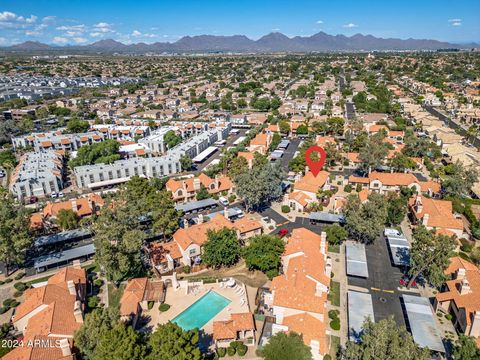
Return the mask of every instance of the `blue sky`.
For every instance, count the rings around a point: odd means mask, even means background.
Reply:
[[[382,37],[415,38],[425,38],[457,42],[480,41],[480,0],[381,0],[345,0],[341,1],[309,0],[284,1],[280,0],[195,0],[153,0],[149,1],[105,0],[0,0],[0,46],[31,40],[60,45],[89,43],[102,39],[112,38],[126,43],[166,41],[173,42],[186,35],[212,34],[217,35],[243,34],[254,39],[273,31],[278,31],[290,36],[306,36],[321,31],[331,34],[353,35],[359,33]]]

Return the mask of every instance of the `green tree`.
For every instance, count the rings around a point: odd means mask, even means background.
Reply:
[[[71,209],[61,209],[58,213],[57,220],[58,224],[62,230],[70,230],[74,229],[78,227],[78,218],[76,213]]]
[[[234,179],[237,194],[244,200],[247,211],[251,209],[267,203],[281,196],[282,192],[281,187],[281,182],[283,178],[283,171],[280,165],[272,165],[268,162],[263,164],[255,164],[251,169],[240,174]]]
[[[95,350],[100,338],[106,333],[111,331],[119,321],[119,316],[118,309],[110,306],[109,308],[97,309],[86,315],[85,320],[80,329],[75,332],[74,337],[75,347],[79,349],[82,354],[82,358],[87,359],[94,359]]]
[[[408,169],[415,169],[417,165],[411,158],[407,156],[402,153],[398,153],[390,160],[390,165],[394,170],[398,172],[402,172]]]
[[[283,332],[279,332],[271,337],[268,342],[264,347],[263,354],[265,360],[289,360],[293,359],[298,360],[312,360],[311,349],[309,346],[305,345],[301,335],[294,332],[289,332],[288,335]]]
[[[130,326],[125,325],[123,322],[119,322],[109,331],[102,332],[95,349],[94,355],[93,359],[98,360],[140,360],[145,358],[145,348],[139,333],[138,333]]]
[[[189,171],[192,167],[193,163],[191,158],[190,157],[186,155],[182,155],[180,159],[180,162],[182,171]]]
[[[450,262],[450,258],[455,248],[455,244],[453,239],[447,236],[441,234],[437,234],[421,225],[415,228],[413,235],[414,240],[410,252],[411,263],[409,273],[412,277],[408,285],[410,287],[414,281],[421,273],[428,282],[437,287],[443,284],[446,278],[444,272]]]
[[[478,170],[472,167],[467,168],[458,160],[454,165],[450,175],[446,176],[442,184],[446,194],[456,197],[460,197],[469,196],[472,187],[478,180]]]
[[[285,244],[283,240],[276,236],[272,235],[261,235],[251,238],[248,246],[243,249],[243,255],[247,267],[251,270],[257,269],[267,274],[270,279],[278,275],[278,270],[281,263],[281,256],[284,252]]]
[[[404,327],[399,327],[391,316],[378,322],[373,322],[368,318],[364,321],[360,337],[361,342],[348,341],[345,348],[341,350],[340,358],[343,360],[371,360],[378,359],[401,360],[427,360],[431,358],[427,348],[422,349],[417,346],[412,337]]]
[[[69,166],[73,168],[73,167],[85,165],[89,165],[101,163],[110,163],[120,159],[119,151],[120,145],[116,140],[109,139],[99,143],[95,143],[91,145],[82,146],[77,152],[77,156],[69,161]]]
[[[125,205],[117,201],[112,204],[108,204],[103,207],[98,217],[92,225],[95,235],[94,242],[96,250],[95,260],[106,273],[108,279],[117,282],[135,274],[141,269],[141,260],[140,256],[143,241],[145,237],[145,232],[139,229],[140,228],[138,216],[131,216],[127,210]]]
[[[178,224],[180,215],[179,211],[175,209],[175,204],[173,200],[171,192],[165,190],[156,193],[155,197],[157,200],[153,209],[152,213],[153,229],[160,232],[162,234],[164,239],[171,237],[174,232],[178,229]]]
[[[288,134],[290,131],[290,125],[287,120],[284,120],[280,121],[278,125],[279,125],[279,129],[282,134]]]
[[[372,193],[368,198],[366,203],[361,204],[358,195],[349,195],[347,199],[348,200],[344,210],[346,217],[346,228],[352,238],[364,243],[371,243],[379,236],[385,224],[387,217],[387,203],[383,195]]]
[[[202,360],[204,357],[199,348],[199,336],[198,329],[187,331],[185,331],[175,323],[169,322],[167,324],[159,325],[155,331],[150,337],[148,343],[150,350],[147,360],[167,359],[176,360],[182,360],[186,359],[193,360]]]
[[[308,133],[308,126],[304,124],[302,124],[297,128],[296,133],[298,135],[307,135]]]
[[[86,121],[81,120],[77,118],[71,118],[67,123],[67,127],[66,132],[69,133],[82,133],[86,132],[89,128],[90,126],[88,122]]]
[[[333,244],[335,245],[340,244],[344,241],[345,241],[348,235],[348,231],[344,228],[341,226],[337,224],[333,224],[331,225],[326,225],[324,229],[326,233],[329,244]]]
[[[197,191],[196,196],[197,200],[201,200],[205,199],[210,198],[210,194],[207,189],[203,186],[201,186],[200,190]]]
[[[9,268],[14,264],[21,264],[25,259],[25,255],[26,251],[32,243],[33,239],[29,231],[29,215],[25,208],[16,205],[12,195],[7,192],[7,190],[0,188],[0,261],[5,263],[8,275]]]
[[[388,153],[388,149],[386,143],[383,142],[381,136],[375,136],[375,135],[368,139],[365,145],[360,149],[358,158],[361,163],[360,166],[364,171],[370,173],[374,169],[383,164],[383,160],[384,160]]]
[[[171,149],[182,141],[181,137],[177,135],[176,134],[173,130],[170,130],[166,132],[163,139],[166,144],[168,149]]]
[[[475,360],[480,359],[480,350],[477,346],[475,337],[467,336],[463,334],[459,334],[458,340],[455,343],[453,350],[453,355],[454,359],[463,360]]]
[[[228,174],[230,178],[234,179],[238,176],[243,173],[248,172],[248,164],[247,160],[243,157],[242,156],[238,156],[234,158],[233,158],[228,167]]]
[[[407,212],[408,198],[394,194],[392,194],[387,197],[388,208],[387,206],[387,223],[393,225],[397,225],[401,223],[405,217]]]
[[[223,266],[230,266],[236,264],[240,257],[240,247],[236,232],[234,229],[224,228],[218,231],[209,230],[207,236],[209,237],[203,246],[203,251],[202,260],[207,265],[216,268]]]

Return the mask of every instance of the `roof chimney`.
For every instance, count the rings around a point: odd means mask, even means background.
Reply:
[[[185,218],[183,221],[184,227],[185,229],[189,227],[189,224],[188,219]]]
[[[198,224],[202,224],[204,222],[204,218],[203,214],[199,214],[198,217]]]
[[[464,268],[459,268],[456,273],[456,279],[461,280],[465,278],[466,273],[466,269]]]
[[[428,224],[429,218],[429,214],[425,214],[423,217],[422,224],[425,226],[429,225]]]
[[[73,312],[75,319],[77,323],[83,323],[83,314],[81,306],[81,303],[78,299],[76,302],[75,300]]]
[[[228,207],[224,207],[224,216],[228,221],[229,217],[229,214]]]
[[[59,346],[62,352],[62,356],[65,357],[73,355],[71,353],[70,345],[68,339],[64,338],[59,341]]]
[[[76,199],[72,200],[71,201],[71,206],[73,211],[76,212],[77,212],[78,208]]]
[[[69,280],[67,283],[67,285],[69,292],[71,295],[75,295],[76,296],[77,294],[75,285],[73,280]]]
[[[199,178],[194,178],[193,183],[194,190],[196,191],[200,190],[201,187],[201,183]]]
[[[72,267],[76,269],[81,269],[81,263],[79,259],[77,259],[72,262]]]
[[[415,211],[418,213],[422,213],[423,209],[422,199],[420,195],[418,195],[415,200]]]
[[[459,285],[460,285],[460,295],[464,295],[470,293],[471,291],[470,285],[468,280],[465,278],[463,279],[462,279]]]

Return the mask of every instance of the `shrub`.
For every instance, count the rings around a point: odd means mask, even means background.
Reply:
[[[170,306],[169,304],[163,303],[161,305],[160,303],[159,310],[160,312],[164,312],[168,310],[169,310]]]
[[[357,184],[356,188],[356,192],[358,192],[362,191],[362,187],[363,188],[361,184]]]
[[[98,307],[99,301],[99,300],[98,296],[93,296],[88,299],[88,307],[92,309]]]
[[[334,330],[340,330],[340,321],[337,317],[336,319],[333,319],[330,323],[330,327]]]
[[[0,281],[0,285],[4,285],[5,283],[5,281],[1,280]]]
[[[148,301],[147,305],[148,309],[149,310],[151,310],[152,309],[154,305],[154,301]]]
[[[103,285],[103,280],[101,279],[96,279],[95,281],[94,279],[94,284],[95,286],[100,287]]]
[[[8,278],[3,281],[6,283],[10,283],[14,280],[12,278]]]
[[[228,201],[231,203],[235,201],[236,199],[236,195],[233,194],[228,197]]]
[[[190,266],[187,265],[183,267],[183,271],[187,274],[190,273],[191,269]]]
[[[461,250],[467,253],[469,253],[473,250],[473,246],[469,241],[465,239],[461,239],[461,244],[462,244],[460,248]]]
[[[236,351],[236,349],[231,346],[230,345],[227,349],[227,353],[230,357],[231,356],[235,355]]]
[[[226,348],[220,347],[217,349],[217,353],[219,357],[224,357],[226,354]]]
[[[451,321],[453,317],[451,314],[446,314],[445,317],[447,320]]]
[[[21,282],[18,282],[14,284],[14,288],[17,290],[22,292],[26,290],[27,289],[27,285],[25,283]]]
[[[15,277],[14,279],[17,280],[19,280],[25,276],[25,273],[23,272],[19,272]]]
[[[281,208],[282,213],[289,213],[290,211],[290,207],[287,205],[282,205]]]
[[[324,354],[323,360],[331,360],[332,359],[331,355],[327,354],[325,356]]]
[[[12,307],[12,304],[16,302],[16,300],[11,298],[8,298],[3,301],[3,305],[4,307],[8,307],[8,308]]]
[[[23,292],[21,291],[17,291],[12,295],[16,298],[17,298],[23,295]]]
[[[338,318],[338,310],[330,310],[328,313],[328,317],[333,320]]]
[[[241,343],[237,348],[237,354],[240,356],[244,356],[246,353],[248,349],[248,348],[245,344]]]
[[[1,308],[0,306],[0,314],[3,314],[9,310],[9,307],[2,306]]]
[[[345,192],[350,193],[353,189],[351,184],[347,184],[346,186],[345,184],[344,190]]]
[[[13,301],[10,305],[11,308],[14,308],[18,306],[19,304],[20,306],[20,302],[15,300],[13,300]]]

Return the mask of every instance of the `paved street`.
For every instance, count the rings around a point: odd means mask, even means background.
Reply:
[[[374,244],[366,245],[366,253],[369,276],[367,279],[348,276],[348,285],[354,286],[366,289],[371,293],[374,310],[375,322],[393,315],[398,325],[405,325],[405,320],[401,302],[401,293],[398,289],[402,273],[399,268],[392,266],[386,240],[382,235],[381,239],[376,240]],[[408,294],[415,294],[412,291]]]

